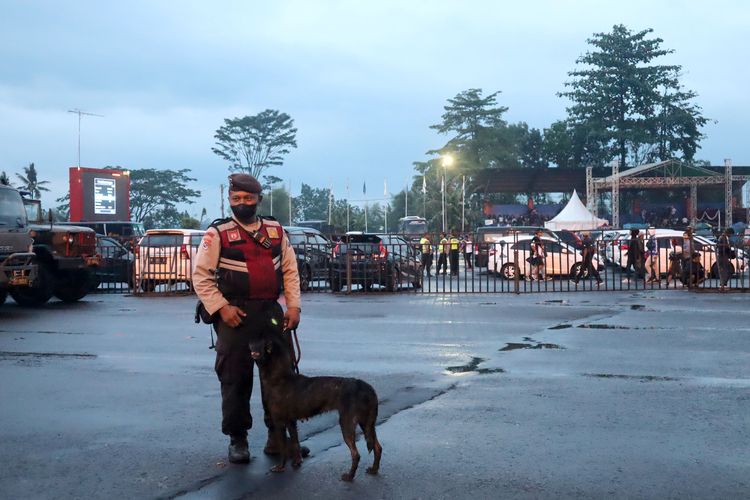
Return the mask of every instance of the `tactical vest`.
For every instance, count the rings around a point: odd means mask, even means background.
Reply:
[[[430,239],[422,237],[420,241],[421,249],[422,253],[423,253],[427,254],[432,252],[432,248],[431,244]]]
[[[219,289],[224,297],[228,299],[275,300],[280,296],[283,280],[283,274],[281,269],[283,228],[278,222],[263,219],[255,237],[231,218],[222,220],[211,225],[219,232],[221,247],[217,272]],[[268,241],[265,246],[261,241]]]
[[[458,238],[452,237],[450,240],[450,249],[453,250],[459,250],[459,248],[460,242]]]

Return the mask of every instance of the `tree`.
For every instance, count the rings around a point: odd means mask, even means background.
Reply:
[[[623,167],[656,158],[664,159],[678,153],[687,161],[691,161],[702,137],[699,129],[708,121],[700,114],[700,107],[689,102],[697,95],[693,92],[684,90],[679,82],[681,66],[654,64],[654,60],[674,52],[660,47],[663,39],[646,37],[654,31],[649,29],[634,33],[623,25],[615,25],[611,33],[596,33],[587,41],[595,48],[575,61],[583,67],[568,73],[573,79],[565,84],[569,90],[558,94],[573,101],[568,110],[569,130],[573,132],[573,144],[581,151],[586,150],[596,154],[596,160],[605,162],[618,157]]]
[[[1,173],[0,171],[0,185],[11,186],[11,183],[9,178],[6,172],[2,171]]]
[[[303,183],[300,190],[300,196],[295,199],[295,215],[298,220],[328,220],[329,194],[329,189],[313,188],[307,184]]]
[[[26,175],[16,174],[16,175],[22,184],[18,186],[18,188],[29,192],[34,199],[40,199],[42,191],[50,191],[45,185],[49,183],[48,181],[39,181],[36,169],[33,161],[28,167],[24,167],[24,174]]]
[[[55,200],[58,204],[55,209],[55,213],[59,221],[65,221],[69,220],[70,210],[70,195],[68,191],[64,196],[60,197]]]
[[[244,171],[260,179],[262,174],[267,168],[283,164],[283,157],[290,152],[291,147],[297,148],[296,135],[297,129],[293,127],[294,122],[288,114],[268,109],[256,115],[224,120],[224,125],[215,132],[216,146],[212,150],[215,154],[229,162],[229,171]]]
[[[187,175],[190,169],[172,170],[160,170],[148,169],[136,169],[130,171],[131,188],[131,219],[144,223],[148,222],[154,227],[177,227],[180,223],[182,215],[175,206],[182,203],[192,204],[201,192],[187,187],[188,183],[196,180]]]

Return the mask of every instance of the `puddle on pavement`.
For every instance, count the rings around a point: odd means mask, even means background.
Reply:
[[[564,323],[551,327],[549,327],[548,330],[557,330],[570,328],[574,325],[570,324]]]
[[[645,306],[640,304],[633,304],[635,305],[631,305],[630,308],[632,310],[641,310],[645,309]]]
[[[25,352],[18,352],[0,351],[0,359],[11,359],[28,358],[41,359],[45,358],[64,359],[94,359],[98,356],[92,354],[84,353],[47,353]]]
[[[642,375],[635,375],[613,374],[600,374],[584,373],[583,375],[587,377],[598,378],[610,379],[614,379],[637,380],[643,382],[668,381],[679,381],[679,378],[664,376]]]
[[[630,330],[631,327],[620,325],[599,324],[595,324],[584,324],[578,325],[578,328],[597,329],[613,329]]]
[[[535,343],[506,343],[505,347],[499,349],[500,352],[504,352],[522,349],[560,349],[564,350],[565,348],[557,344],[536,342],[531,341]],[[532,340],[530,339],[523,339],[526,340]]]
[[[480,364],[487,360],[483,358],[472,357],[470,362],[465,365],[449,367],[445,370],[453,374],[460,374],[474,372],[481,374],[501,373],[505,373],[505,370],[501,368],[478,368]]]
[[[497,305],[497,303],[495,302],[483,302],[478,304],[478,305],[483,306],[490,306]]]

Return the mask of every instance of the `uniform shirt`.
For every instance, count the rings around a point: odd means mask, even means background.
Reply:
[[[458,251],[460,242],[458,238],[454,237],[450,237],[450,250],[454,251]]]
[[[420,240],[421,249],[422,253],[428,254],[432,252],[432,249],[431,242],[428,238],[422,237]]]
[[[214,279],[214,271],[218,265],[221,248],[221,241],[218,231],[213,227],[209,227],[205,234],[196,256],[195,265],[193,273],[193,285],[199,298],[209,314],[213,314],[225,305],[229,304],[228,300],[221,294]],[[283,277],[284,295],[288,309],[293,307],[300,308],[300,291],[299,278],[296,257],[294,251],[287,238],[286,233],[282,231],[282,257],[281,266]],[[257,231],[260,226],[260,220],[252,224],[243,224],[233,218],[233,221],[249,232]]]
[[[441,253],[448,253],[448,249],[449,243],[447,238],[443,238],[440,240],[439,251]]]

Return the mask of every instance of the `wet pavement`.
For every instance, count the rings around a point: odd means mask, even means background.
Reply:
[[[363,471],[372,462],[361,439],[357,442],[363,461],[353,484],[338,480],[350,461],[334,413],[300,423],[300,437],[313,452],[300,469],[274,475],[268,470],[275,463],[260,453],[265,437],[257,393],[251,407],[259,425],[250,433],[251,463],[243,467],[226,463],[226,438],[220,432],[220,400],[207,326],[193,324],[194,297],[91,296],[74,305],[52,302],[40,310],[19,309],[11,300],[0,308],[0,498],[605,498],[748,498],[750,476],[750,294],[705,295],[678,291],[642,291],[576,294],[428,295],[408,293],[362,295],[305,294],[300,334],[303,373],[359,377],[371,383],[379,393],[380,409],[377,432],[384,449],[380,475],[371,477]]]

